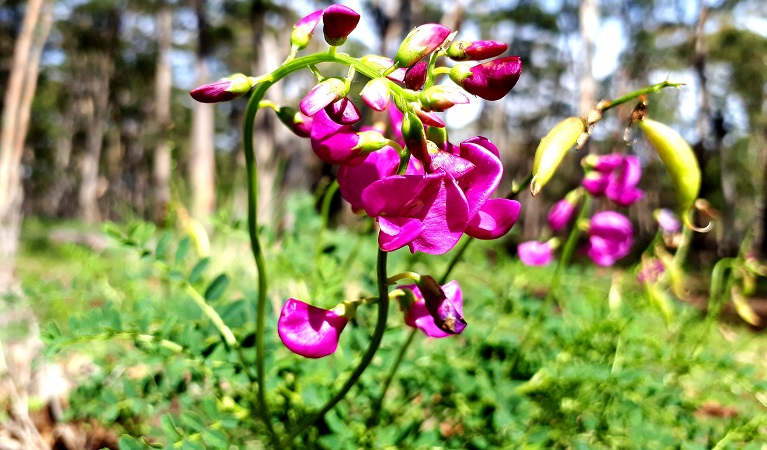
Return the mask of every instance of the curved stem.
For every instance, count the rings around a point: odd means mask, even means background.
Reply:
[[[684,83],[673,83],[666,80],[660,83],[642,88],[638,90],[609,101],[602,101],[596,108],[603,112],[606,111],[614,107],[631,101],[649,93],[659,93],[663,88],[672,87],[680,87],[684,85]]]
[[[368,347],[359,364],[349,377],[341,389],[316,413],[310,416],[298,425],[281,444],[285,447],[290,446],[293,440],[340,402],[355,384],[371,362],[380,345],[385,329],[388,316],[389,304],[388,287],[386,283],[386,273],[387,253],[379,249],[377,263],[377,283],[379,294],[378,313],[376,326]]]

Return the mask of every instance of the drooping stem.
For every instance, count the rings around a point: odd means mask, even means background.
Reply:
[[[284,447],[290,446],[293,440],[339,403],[356,383],[372,361],[380,345],[385,330],[389,307],[389,300],[386,270],[387,256],[386,252],[379,250],[377,261],[377,284],[379,296],[378,305],[378,312],[376,326],[367,349],[359,364],[342,387],[320,410],[303,421],[296,427],[282,443]]]
[[[663,89],[669,87],[679,87],[684,85],[686,83],[673,83],[666,80],[660,83],[642,88],[638,90],[609,101],[602,101],[597,107],[597,109],[603,112],[608,110],[616,106],[629,102],[649,93],[658,93]]]
[[[240,346],[231,330],[224,322],[220,315],[208,304],[203,296],[192,286],[188,283],[184,283],[184,290],[201,310],[205,316],[207,316],[219,332],[228,346],[231,348],[235,348]]]

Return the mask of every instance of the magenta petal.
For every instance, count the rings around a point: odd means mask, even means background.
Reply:
[[[555,232],[557,232],[565,228],[573,217],[575,212],[575,206],[566,199],[561,199],[550,210],[547,217],[550,228]]]
[[[278,322],[278,332],[281,339],[287,348],[295,353],[308,358],[320,358],[332,354],[337,349],[339,336],[347,323],[347,319],[331,310],[322,309],[308,304],[302,301],[291,298],[286,301],[283,307]]]
[[[362,158],[362,162],[356,165],[342,165],[339,169],[337,177],[341,194],[351,205],[354,211],[363,210],[362,195],[363,190],[374,182],[384,178],[395,174],[399,164],[399,155],[392,147],[384,147],[383,149],[358,157]]]
[[[452,249],[459,240],[465,230],[468,219],[468,206],[465,195],[453,178],[448,175],[443,174],[436,198],[431,202],[426,216],[423,220],[424,229],[420,236],[413,241],[413,250],[431,254],[443,254]]]
[[[475,168],[474,164],[461,157],[445,151],[439,151],[436,153],[431,155],[431,173],[440,170],[450,175],[455,179],[459,179]]]
[[[486,140],[476,140],[465,141],[460,144],[460,156],[474,164],[476,168],[458,181],[464,190],[469,206],[469,219],[473,218],[484,204],[495,191],[499,184],[502,176],[503,168],[501,161],[492,151],[496,147]]]
[[[341,125],[331,120],[324,110],[320,110],[313,118],[311,137],[311,145],[316,155],[325,162],[338,165],[347,164],[361,153],[360,149],[355,149],[359,139],[355,131],[351,126],[345,125]]]
[[[507,233],[511,229],[518,219],[521,206],[519,202],[512,200],[498,198],[488,200],[469,223],[465,233],[474,238],[487,240],[499,238]]]
[[[597,265],[604,266],[609,266],[629,253],[633,242],[633,227],[629,219],[619,213],[612,211],[606,211],[596,214],[592,217],[588,231],[589,236],[589,240],[585,248],[587,254]]]
[[[324,109],[330,119],[337,123],[344,125],[352,125],[360,120],[360,115],[359,111],[352,101],[345,97],[326,106]]]
[[[416,285],[401,286],[402,289],[408,289],[412,291],[417,300],[411,306],[409,310],[405,312],[405,323],[409,326],[420,329],[426,336],[434,338],[442,338],[454,335],[441,330],[435,323],[433,318],[427,309],[426,304],[420,291]],[[448,300],[450,301],[460,315],[463,315],[463,302],[461,289],[459,284],[455,279],[442,286],[443,291]]]
[[[366,213],[372,217],[383,215],[391,217],[405,216],[415,218],[424,218],[429,205],[423,206],[427,201],[430,205],[439,187],[440,179],[433,177],[429,178],[417,175],[394,175],[372,183],[362,192],[362,203]]]
[[[441,128],[445,128],[445,123],[436,113],[432,112],[426,112],[416,107],[415,112],[418,117],[424,125],[436,127]]]
[[[530,266],[544,266],[550,264],[553,260],[553,250],[547,242],[528,241],[519,244],[517,248],[518,255],[523,264]]]
[[[330,104],[338,100],[339,96],[333,84],[329,83],[319,83],[300,101],[300,111],[305,115],[311,117]]]
[[[596,171],[590,171],[586,175],[582,180],[581,185],[593,196],[598,197],[604,195],[604,194],[609,182],[609,175]]]
[[[378,241],[381,250],[389,252],[394,251],[412,242],[424,231],[424,225],[420,220],[411,218],[396,218],[388,219],[384,217],[379,217],[379,223],[380,229]]]

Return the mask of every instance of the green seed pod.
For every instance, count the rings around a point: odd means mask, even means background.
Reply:
[[[647,136],[669,173],[677,198],[679,210],[679,214],[686,226],[694,230],[699,230],[692,223],[692,209],[700,191],[701,181],[701,173],[697,159],[691,147],[676,131],[661,123],[645,118],[637,122],[637,123]]]
[[[530,188],[533,196],[537,195],[548,181],[552,178],[567,152],[575,145],[581,135],[586,132],[586,124],[581,118],[575,117],[569,117],[556,125],[541,141],[537,148],[534,160],[533,171],[533,176]]]

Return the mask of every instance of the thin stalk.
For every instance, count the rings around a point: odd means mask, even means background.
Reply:
[[[315,265],[318,265],[318,261],[322,248],[322,239],[324,234],[328,227],[329,223],[330,206],[335,195],[339,188],[338,180],[334,180],[326,189],[324,193],[321,208],[321,225],[317,235],[315,246]]]
[[[208,304],[203,296],[193,287],[188,283],[184,283],[184,291],[190,296],[194,302],[211,321],[221,335],[228,346],[232,348],[237,348],[239,345],[234,335],[229,327],[224,322],[220,315]]]
[[[608,110],[616,106],[629,102],[649,93],[658,93],[663,89],[669,87],[681,87],[686,83],[673,83],[666,80],[660,83],[642,88],[638,90],[609,101],[602,101],[597,107],[597,109],[603,112]]]
[[[295,438],[297,437],[340,402],[355,384],[371,362],[380,345],[385,330],[389,307],[388,286],[386,282],[387,277],[386,273],[387,253],[379,249],[377,263],[377,283],[379,295],[377,323],[368,347],[359,364],[349,377],[343,386],[320,410],[303,421],[295,428],[281,444],[285,447],[290,446]]]

